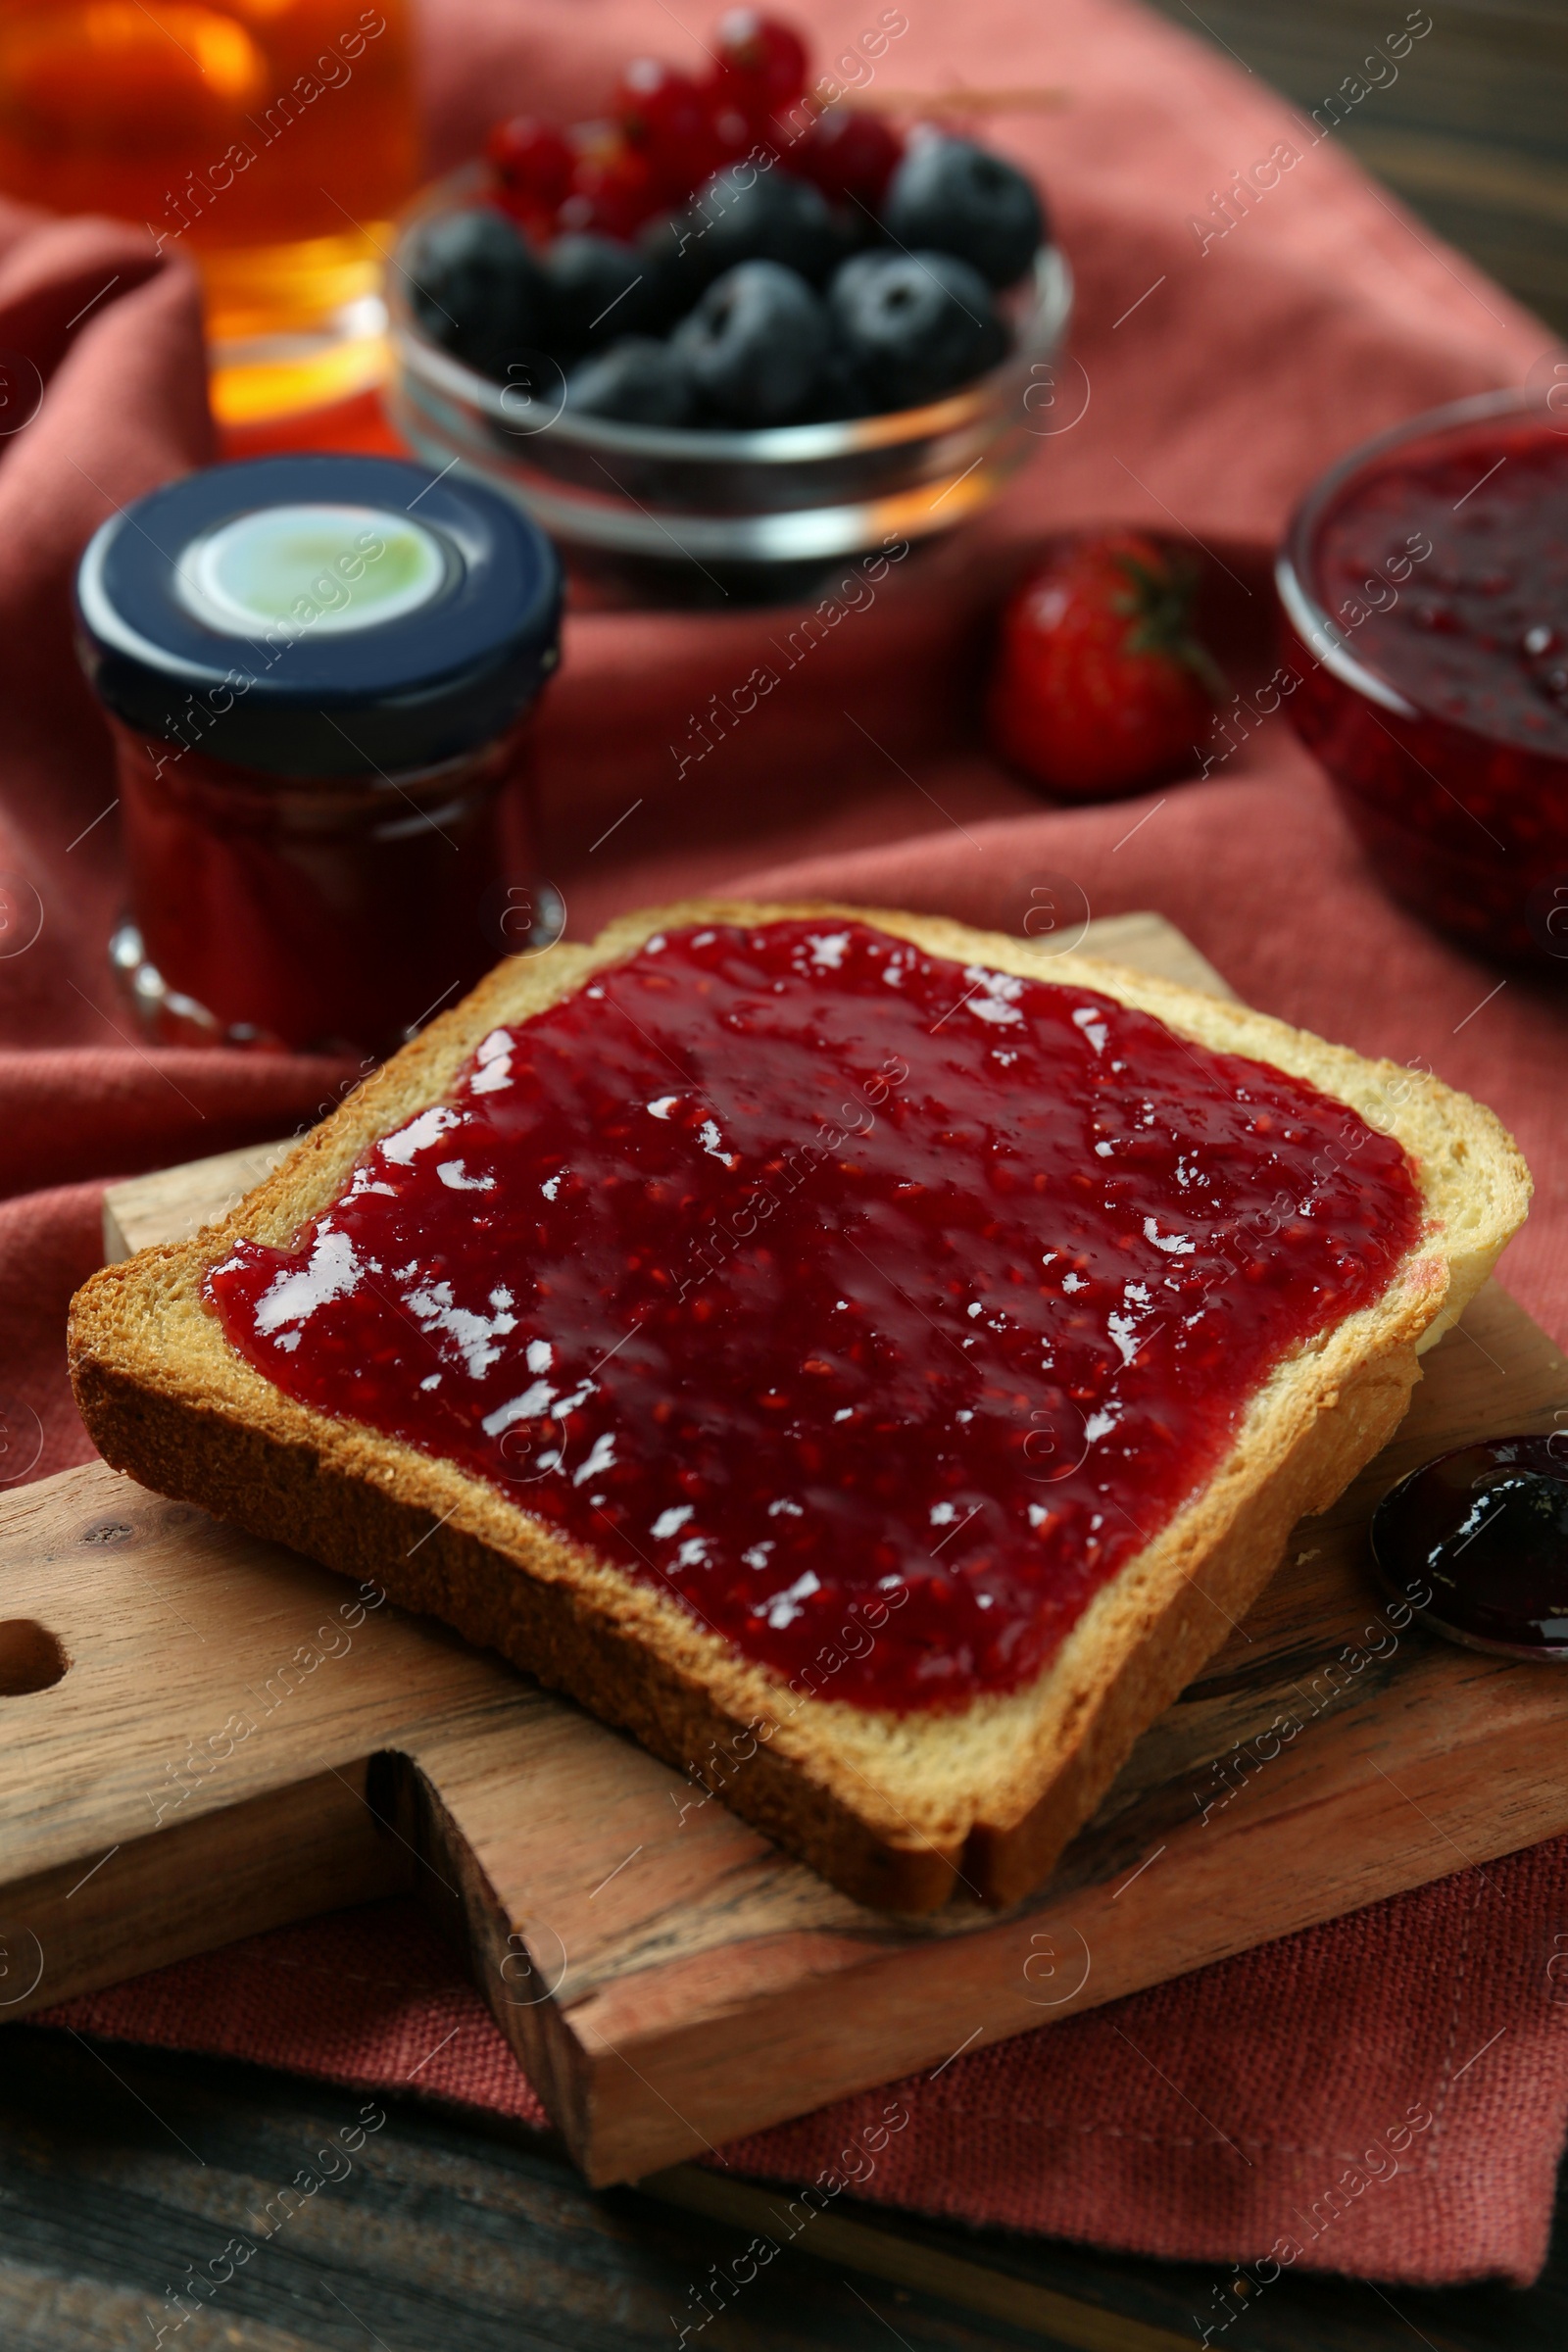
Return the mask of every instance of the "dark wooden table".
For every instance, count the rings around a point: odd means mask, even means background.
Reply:
[[[1558,331],[1568,335],[1568,9],[1562,0],[1430,0],[1431,30],[1397,64],[1397,78],[1377,89],[1348,112],[1335,136],[1443,236],[1473,258]],[[1309,117],[1355,74],[1366,56],[1406,24],[1409,0],[1153,0],[1164,14],[1280,89]]]
[[[0,2340],[6,2352],[147,2352],[159,2342],[189,2352],[671,2352],[712,2265],[729,2266],[785,2199],[768,2188],[682,2167],[643,2190],[589,2193],[563,2156],[538,2136],[411,2101],[371,2101],[371,2130],[352,2157],[319,2158],[327,2143],[355,2146],[367,2101],[257,2069],[83,2040],[57,2030],[14,2027],[0,2040]],[[845,2201],[810,2227],[689,2344],[710,2352],[942,2352],[1043,2343],[1099,2352],[1171,2352],[1197,2345],[1230,2275],[1224,2265],[1168,2265],[1105,2257],[1056,2243],[937,2226]],[[1437,2293],[1286,2275],[1215,2340],[1230,2352],[1380,2352],[1402,2344],[1442,2352],[1559,2352],[1568,2339],[1568,2231],[1543,2282],[1526,2294],[1496,2286]],[[214,2265],[233,2277],[180,2308],[169,2291]],[[292,2201],[280,2194],[305,2166],[342,2176]],[[238,2232],[272,2230],[249,2259],[235,2260]]]
[[[180,2327],[169,2291],[218,2259],[334,2132],[353,2129],[362,2100],[255,2069],[88,2042],[44,2029],[9,2028],[0,2038],[0,2352],[153,2352],[159,2338],[182,2352],[630,2352],[674,2346],[704,2279],[766,2226],[767,2189],[684,2169],[648,2190],[592,2194],[549,2142],[411,2101],[392,2102],[342,2179],[319,2189]],[[1225,2270],[1102,2257],[1072,2246],[935,2226],[843,2201],[700,2336],[705,2352],[880,2352],[1048,2343],[1102,2352],[1174,2352],[1213,2319]],[[1568,0],[1432,0],[1433,30],[1337,135],[1431,223],[1561,330],[1568,330]],[[1436,2352],[1559,2352],[1568,2341],[1568,2211],[1560,2201],[1556,2250],[1543,2281],[1527,2294],[1493,2286],[1436,2294],[1286,2275],[1215,2340],[1238,2352],[1369,2352],[1424,2344]],[[1402,0],[1157,0],[1166,13],[1282,88],[1309,114],[1406,15]]]

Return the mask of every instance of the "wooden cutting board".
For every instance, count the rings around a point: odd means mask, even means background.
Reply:
[[[0,1505],[0,2019],[276,1925],[399,1889],[416,1890],[466,1949],[490,2007],[590,2180],[627,2180],[842,2095],[1052,2021],[1568,1829],[1568,1673],[1476,1656],[1428,1639],[1386,1608],[1366,1573],[1365,1530],[1372,1503],[1406,1468],[1446,1446],[1485,1434],[1548,1429],[1568,1407],[1568,1366],[1523,1311],[1494,1283],[1435,1351],[1401,1433],[1332,1512],[1298,1529],[1283,1570],[1200,1679],[1150,1732],[1047,1887],[1004,1916],[962,1902],[912,1924],[859,1908],[629,1741],[431,1622],[407,1616],[329,1572],[93,1465],[11,1493]],[[105,1215],[111,1254],[191,1230],[255,1181],[269,1152],[238,1153],[117,1188]],[[1085,946],[1220,991],[1219,977],[1155,917],[1097,925]]]

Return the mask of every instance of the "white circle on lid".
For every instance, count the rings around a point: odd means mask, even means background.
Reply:
[[[383,625],[428,604],[448,578],[448,559],[434,534],[404,514],[368,507],[335,503],[297,503],[259,510],[235,518],[188,544],[175,564],[175,586],[181,602],[193,616],[220,633],[246,637],[342,635]]]

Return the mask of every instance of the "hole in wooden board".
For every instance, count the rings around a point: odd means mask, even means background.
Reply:
[[[0,1620],[0,1696],[14,1696],[42,1690],[57,1685],[67,1673],[71,1661],[57,1636],[32,1619]]]

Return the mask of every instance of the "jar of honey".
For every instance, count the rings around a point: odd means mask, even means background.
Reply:
[[[552,545],[522,513],[487,490],[392,460],[325,455],[277,458],[209,468],[148,495],[103,524],[84,553],[75,582],[79,652],[115,734],[130,908],[111,955],[147,1027],[162,1038],[383,1054],[498,959],[551,935],[551,910],[535,880],[528,766],[530,711],[559,656],[561,572]]]
[[[0,0],[0,191],[64,213],[102,212],[144,226],[156,251],[188,254],[202,273],[215,365],[214,409],[220,424],[240,427],[351,397],[378,379],[386,362],[379,279],[392,219],[418,180],[419,157],[409,5],[394,0]]]

